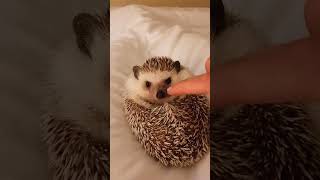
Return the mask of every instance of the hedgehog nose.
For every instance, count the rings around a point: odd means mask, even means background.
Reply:
[[[156,95],[157,98],[160,99],[165,98],[167,94],[166,90],[159,90]]]

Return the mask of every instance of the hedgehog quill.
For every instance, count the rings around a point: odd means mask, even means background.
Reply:
[[[106,62],[107,54],[105,50],[107,49],[106,44],[109,22],[107,12],[99,14],[79,13],[74,17],[72,22],[74,33],[74,37],[65,43],[50,61],[50,68],[48,71],[48,77],[44,84],[47,94],[44,104],[44,114],[41,125],[42,125],[43,140],[47,147],[50,173],[50,179],[56,180],[69,179],[86,180],[109,179],[109,127],[108,108],[105,99],[107,90],[106,81]]]
[[[167,94],[167,88],[171,85],[180,81],[184,80],[193,76],[190,70],[181,65],[179,61],[174,61],[168,57],[152,57],[145,62],[142,66],[134,66],[126,84],[127,93],[124,99],[124,109],[126,118],[133,132],[137,139],[142,145],[148,154],[166,166],[184,167],[192,165],[200,160],[209,150],[209,112],[208,99],[204,96],[199,95],[171,96]]]

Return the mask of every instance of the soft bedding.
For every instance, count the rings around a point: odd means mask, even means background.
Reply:
[[[148,58],[152,56],[169,56],[175,60],[179,60],[181,64],[189,68],[196,74],[201,73],[205,71],[204,66],[205,59],[210,55],[210,12],[209,8],[160,8],[132,5],[119,8],[111,9],[110,42],[110,112],[111,164],[111,179],[118,180],[122,180],[126,179],[135,180],[151,179],[156,180],[177,180],[181,179],[186,180],[202,180],[209,179],[209,164],[210,162],[209,153],[199,162],[191,168],[170,168],[164,167],[146,154],[143,148],[134,137],[124,117],[122,102],[122,94],[124,90],[124,83],[129,74],[132,70],[133,65],[141,64]]]

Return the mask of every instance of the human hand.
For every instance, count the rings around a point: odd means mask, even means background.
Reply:
[[[205,65],[206,73],[191,78],[180,82],[174,85],[167,89],[168,94],[176,96],[178,95],[193,94],[204,94],[210,97],[210,58],[211,57],[207,58]]]

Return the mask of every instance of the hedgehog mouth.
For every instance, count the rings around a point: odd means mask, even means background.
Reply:
[[[168,96],[162,99],[149,99],[141,97],[139,98],[142,100],[147,103],[151,104],[152,105],[162,105],[166,103],[168,103],[172,101],[173,101],[179,97],[173,96],[168,95]]]

